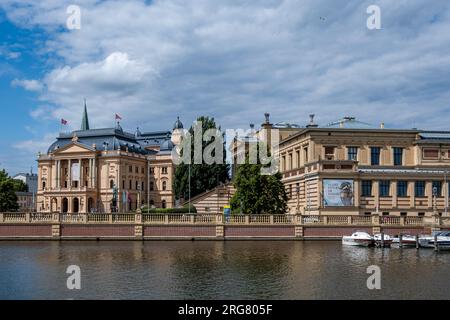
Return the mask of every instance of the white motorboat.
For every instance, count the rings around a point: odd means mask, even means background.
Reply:
[[[402,245],[403,247],[407,247],[416,246],[416,237],[412,235],[408,235],[404,234],[406,235],[402,235]],[[392,244],[400,245],[400,237],[394,237],[392,240]]]
[[[374,242],[373,237],[366,232],[356,231],[358,232],[354,232],[351,236],[344,236],[342,239],[342,243],[343,245],[356,246],[362,246],[367,247],[373,245]]]
[[[445,249],[450,249],[450,231],[444,231],[442,232],[438,232],[431,236],[424,236],[419,238],[419,243],[420,247],[425,248],[435,248],[435,237],[439,248],[440,249],[447,250]]]
[[[380,246],[384,245],[385,246],[390,246],[393,241],[393,239],[390,235],[386,234],[383,234],[383,242],[382,239],[382,234],[380,233],[376,234],[374,234],[373,239],[375,243],[375,245]]]

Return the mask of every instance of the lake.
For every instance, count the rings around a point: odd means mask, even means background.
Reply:
[[[2,241],[0,245],[0,299],[290,299],[448,299],[450,284],[450,252],[436,253],[432,250],[421,249],[375,248],[343,247],[339,241],[155,241],[142,242],[122,241],[85,242],[69,241],[58,242],[32,241],[18,242]],[[367,266],[376,265],[381,268],[381,290],[368,290],[366,283],[368,277]],[[81,290],[68,290],[66,283],[69,276],[66,272],[69,265],[78,265],[81,271]]]

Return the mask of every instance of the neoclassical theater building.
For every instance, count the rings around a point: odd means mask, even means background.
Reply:
[[[171,131],[141,132],[138,128],[134,134],[124,131],[118,121],[115,128],[90,129],[87,110],[85,105],[81,129],[70,133],[61,133],[54,143],[50,146],[46,154],[39,154],[38,159],[38,179],[37,212],[83,213],[102,212],[106,213],[131,211],[147,204],[151,207],[170,208],[174,206],[174,196],[172,190],[174,171],[174,167],[171,156],[173,145],[171,141]],[[179,129],[183,127],[182,123],[177,119],[173,129]]]

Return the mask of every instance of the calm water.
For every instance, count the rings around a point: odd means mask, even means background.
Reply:
[[[393,299],[448,299],[450,291],[450,253],[435,253],[431,250],[362,248],[344,247],[338,242],[253,241],[231,242],[157,242],[0,242],[0,299],[378,299],[382,298]],[[82,276],[82,288],[79,292],[66,289],[66,268],[70,265],[80,265]],[[382,290],[369,291],[366,286],[366,267],[376,264],[382,269]]]

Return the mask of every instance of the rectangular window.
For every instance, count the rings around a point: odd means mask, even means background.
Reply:
[[[329,160],[333,160],[334,158],[335,147],[326,146],[325,149],[325,159]]]
[[[358,148],[356,147],[348,147],[347,150],[347,156],[348,160],[352,160],[356,161],[357,159]]]
[[[425,181],[416,181],[415,184],[415,197],[424,197],[425,195]]]
[[[432,188],[433,196],[436,195],[434,196],[440,197],[442,194],[442,182],[440,181],[433,181],[432,184]]]
[[[304,149],[304,162],[305,164],[308,163],[309,160],[308,155],[308,149],[306,146]]]
[[[367,197],[373,196],[372,195],[372,181],[368,180],[363,180],[362,183],[362,196]]]
[[[398,181],[397,184],[397,196],[400,197],[407,197],[407,189],[408,185],[407,181]]]
[[[296,167],[299,168],[300,168],[301,164],[300,166],[300,151],[296,151],[296,163],[297,161]]]
[[[396,166],[401,166],[403,163],[403,148],[395,147],[393,148],[394,164]]]
[[[380,165],[380,147],[371,147],[371,165]]]
[[[436,149],[424,149],[423,152],[423,156],[424,158],[437,159],[439,155],[439,151]]]
[[[381,180],[379,183],[379,191],[380,197],[389,197],[390,195],[390,181],[388,180]]]

